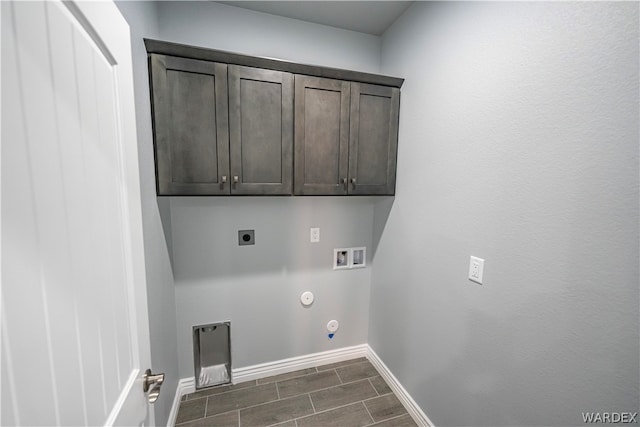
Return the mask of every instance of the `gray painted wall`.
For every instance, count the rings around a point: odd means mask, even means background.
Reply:
[[[417,2],[383,35],[381,72],[406,77],[402,95],[396,201],[382,200],[375,207],[376,250],[372,275],[369,343],[437,426],[583,425],[582,411],[638,411],[639,291],[638,135],[639,121],[638,70],[638,3],[427,3]],[[486,259],[483,286],[466,280],[470,254]]]
[[[168,202],[156,198],[155,185],[155,175],[147,63],[147,57],[142,37],[158,37],[156,6],[154,2],[140,1],[116,1],[117,6],[131,27],[134,85],[135,95],[142,209],[145,255],[152,369],[156,372],[165,372],[165,379],[159,399],[154,405],[155,421],[157,425],[166,425],[173,401],[178,379],[178,369],[176,339],[175,299],[173,279],[167,246],[160,216],[162,211],[168,211]]]
[[[272,15],[207,1],[184,2],[180,1],[158,2],[158,13],[162,39],[174,42],[206,47],[263,57],[268,57],[302,63],[378,73],[380,65],[380,37]]]
[[[333,272],[331,263],[333,248],[345,246],[372,246],[373,202],[367,198],[177,198],[171,199],[171,212],[180,378],[193,377],[191,326],[231,319],[233,368],[238,368],[367,342],[370,269]],[[161,39],[247,54],[370,72],[379,72],[380,38],[372,36],[270,15],[210,2],[162,2],[157,4]],[[237,230],[255,227],[257,244],[253,247],[238,247]],[[316,293],[316,301],[310,309],[303,309],[298,298],[305,289]],[[340,330],[330,342],[327,337],[325,324],[334,317],[341,322]],[[309,241],[309,229],[312,225],[321,227],[321,243],[312,245]]]
[[[177,198],[172,200],[172,215],[180,377],[193,377],[192,326],[227,320],[231,321],[233,367],[237,368],[360,344],[367,343],[370,275],[370,268],[336,271],[332,270],[333,247],[371,246],[373,221],[372,201],[367,198],[284,198],[252,198]],[[238,232],[242,229],[255,229],[256,246],[238,246]],[[333,318],[340,322],[340,329],[332,340],[327,338],[326,323]],[[315,300],[311,308],[303,308],[299,295],[308,290],[315,294]],[[309,243],[309,230],[311,226],[321,227],[321,242]]]

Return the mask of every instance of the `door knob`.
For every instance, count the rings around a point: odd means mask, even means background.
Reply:
[[[143,390],[145,393],[149,392],[148,399],[149,403],[155,403],[159,397],[161,386],[164,381],[165,373],[157,374],[152,374],[151,369],[146,369],[143,379]]]

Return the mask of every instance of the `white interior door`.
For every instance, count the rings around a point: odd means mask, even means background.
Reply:
[[[2,192],[1,391],[1,425],[138,425],[152,423],[142,385],[143,372],[150,366],[148,325],[129,27],[112,1],[68,3],[57,2],[2,2],[2,115],[1,188]]]

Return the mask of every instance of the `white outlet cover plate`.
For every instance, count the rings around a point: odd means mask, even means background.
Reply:
[[[477,257],[471,256],[470,258],[468,279],[479,284],[482,284],[483,280],[484,261],[485,260]]]
[[[316,227],[312,227],[311,229],[310,227],[310,241],[311,243],[315,243],[320,242],[320,228]]]

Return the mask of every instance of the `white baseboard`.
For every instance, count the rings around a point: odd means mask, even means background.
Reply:
[[[179,380],[177,385],[173,403],[168,419],[167,423],[167,427],[174,427],[177,417],[178,411],[182,396],[191,393],[195,392],[195,380],[194,376],[189,378],[184,378]]]
[[[401,384],[382,361],[372,348],[367,344],[367,357],[384,379],[407,410],[414,420],[419,426],[430,427],[435,427],[434,425]]]
[[[232,369],[232,380],[234,384],[250,381],[317,366],[339,362],[360,357],[366,357],[374,366],[385,380],[417,424],[426,427],[434,427],[434,425],[378,356],[368,344],[361,345],[307,355],[235,369]],[[190,377],[179,380],[168,422],[168,427],[174,426],[180,402],[183,395],[195,392],[195,377]]]

